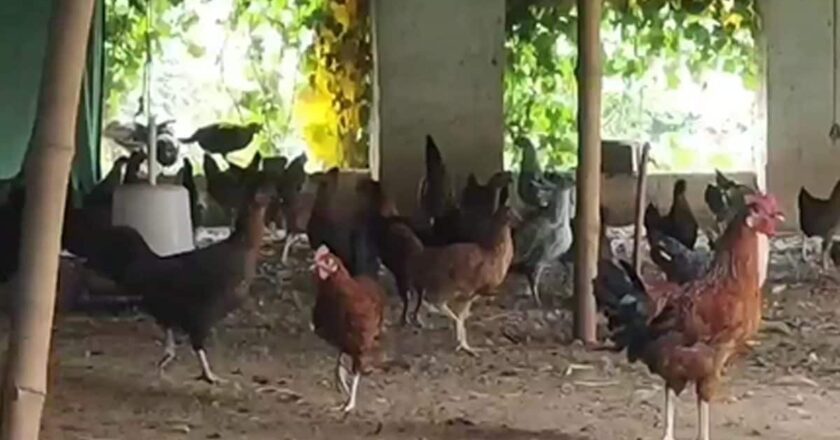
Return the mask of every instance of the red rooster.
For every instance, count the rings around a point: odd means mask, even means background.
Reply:
[[[762,314],[761,285],[766,274],[767,256],[767,237],[775,234],[777,223],[783,219],[773,195],[753,195],[746,198],[747,204],[729,225],[721,239],[712,263],[705,275],[682,286],[670,283],[645,285],[626,262],[601,261],[598,276],[594,282],[597,301],[608,320],[608,327],[617,350],[626,349],[629,361],[641,360],[654,373],[666,380],[666,412],[665,440],[674,440],[674,395],[681,393],[689,382],[695,383],[698,398],[699,440],[709,440],[709,402],[713,396],[725,366],[733,354],[746,347],[748,341],[758,330]]]
[[[378,347],[383,324],[384,292],[381,286],[373,278],[363,275],[352,277],[339,258],[330,252],[326,246],[322,245],[317,249],[314,259],[315,279],[317,287],[317,297],[313,312],[313,323],[316,334],[339,350],[336,375],[339,388],[349,397],[343,408],[344,413],[355,409],[357,392],[361,374],[366,372],[371,356]],[[352,360],[352,386],[347,384],[347,370],[341,360],[346,353]]]

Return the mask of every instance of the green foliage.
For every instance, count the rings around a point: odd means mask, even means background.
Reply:
[[[292,135],[294,113],[314,156],[329,165],[360,166],[367,162],[367,143],[366,122],[370,98],[369,81],[372,61],[367,0],[233,0],[233,7],[226,23],[227,32],[244,34],[250,37],[245,77],[258,85],[256,90],[229,91],[233,104],[229,120],[233,122],[260,122],[264,128],[256,137],[255,144],[264,155],[274,154],[278,143]],[[107,108],[113,113],[122,108],[128,93],[139,88],[146,59],[148,35],[153,58],[160,54],[163,40],[178,38],[184,43],[190,56],[202,57],[206,50],[201,44],[186,37],[190,28],[198,22],[197,13],[180,7],[184,0],[106,0],[106,51],[108,58],[106,72]],[[304,86],[293,94],[281,89],[284,61],[290,57],[300,59],[301,72],[295,72],[294,83]],[[267,33],[280,36],[283,45],[269,47],[264,39]],[[314,112],[306,103],[314,98],[325,103]],[[151,4],[154,22],[147,20],[147,8]]]
[[[760,72],[753,39],[761,24],[755,8],[755,0],[614,0],[606,2],[602,26],[602,38],[617,29],[621,32],[619,41],[604,41],[604,76],[623,79],[627,87],[625,93],[615,96],[605,94],[603,101],[604,127],[609,131],[610,123],[621,124],[624,131],[638,132],[642,126],[669,125],[684,126],[688,121],[657,121],[658,116],[643,109],[628,110],[628,97],[633,91],[633,83],[655,68],[662,68],[670,88],[679,86],[679,70],[686,66],[698,80],[708,70],[723,70],[740,75],[746,86],[756,89]],[[575,75],[576,61],[577,19],[574,1],[567,0],[556,2],[507,0],[507,67],[505,81],[505,114],[508,146],[519,136],[529,136],[548,159],[548,167],[571,167],[576,163],[577,133],[576,129],[577,87]],[[688,160],[683,153],[681,161]]]

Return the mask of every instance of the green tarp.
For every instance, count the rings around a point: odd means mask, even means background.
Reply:
[[[0,0],[0,87],[0,178],[10,178],[19,171],[30,137],[35,118],[52,0]],[[75,182],[83,188],[89,188],[99,175],[99,151],[102,104],[104,6],[102,0],[98,0],[96,6],[89,46],[88,61],[84,79],[78,122],[77,150],[74,177]]]

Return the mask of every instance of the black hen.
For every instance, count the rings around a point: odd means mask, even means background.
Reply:
[[[180,184],[186,189],[188,193],[190,209],[190,215],[193,228],[197,227],[201,224],[202,208],[199,202],[199,194],[194,177],[194,172],[192,164],[188,158],[184,158],[182,168],[180,171]]]
[[[274,193],[273,187],[256,181],[250,187],[238,216],[235,230],[227,239],[204,248],[167,257],[148,256],[136,260],[126,269],[121,284],[127,291],[141,296],[143,308],[165,329],[166,337],[165,354],[159,364],[161,372],[175,356],[174,329],[185,331],[200,362],[202,373],[200,378],[212,383],[220,380],[214,375],[207,360],[204,343],[212,326],[240,304],[249,291],[250,284],[255,274],[262,238],[265,209]]]
[[[661,216],[655,205],[651,203],[646,209],[644,217],[644,225],[647,230],[655,229],[676,239],[689,249],[693,249],[697,240],[698,230],[698,224],[694,216],[685,194],[686,190],[686,183],[684,179],[680,179],[675,182],[673,193],[673,200],[671,209],[666,216]]]
[[[427,134],[426,139],[425,155],[426,173],[420,183],[419,194],[419,203],[425,214],[431,219],[437,218],[445,215],[450,208],[454,205],[453,200],[452,186],[450,178],[440,152],[432,136]]]
[[[87,206],[100,205],[104,205],[111,206],[113,197],[114,190],[123,182],[123,175],[129,160],[127,157],[119,157],[113,164],[112,168],[107,175],[94,186],[88,194],[86,194],[83,200],[83,204]]]
[[[261,125],[257,123],[252,123],[245,126],[223,123],[216,123],[200,128],[191,137],[180,139],[182,143],[191,143],[198,142],[202,149],[210,153],[225,154],[245,148],[251,143],[255,134],[261,129]]]
[[[337,168],[333,168],[319,178],[314,204],[306,230],[310,246],[314,250],[319,248],[322,244],[327,246],[344,264],[352,276],[365,275],[376,277],[378,270],[378,259],[367,222],[367,211],[356,212],[341,205],[337,197],[339,172]]]
[[[840,180],[835,185],[828,199],[820,199],[813,196],[803,186],[798,195],[799,220],[801,229],[807,237],[822,237],[822,263],[825,268],[829,267],[831,245],[835,234],[840,224]]]

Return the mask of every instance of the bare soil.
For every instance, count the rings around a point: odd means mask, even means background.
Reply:
[[[332,380],[336,353],[309,331],[309,318],[312,299],[306,249],[298,248],[291,267],[281,267],[270,254],[248,304],[218,326],[209,349],[212,365],[231,382],[215,387],[195,380],[199,366],[186,344],[179,346],[179,356],[162,378],[154,366],[162,352],[160,329],[140,314],[118,317],[60,316],[56,323],[49,393],[42,438],[59,440],[152,439],[547,439],[562,440],[661,439],[663,385],[641,365],[629,365],[623,355],[587,349],[572,342],[567,269],[558,266],[542,285],[547,305],[538,310],[524,294],[524,281],[513,275],[497,299],[479,304],[468,324],[472,344],[486,349],[478,359],[454,352],[454,332],[446,319],[427,315],[425,330],[404,329],[390,322],[380,367],[362,381],[357,411],[346,417],[335,409],[343,401]],[[719,400],[712,405],[714,439],[840,439],[840,375],[840,300],[837,282],[830,276],[816,276],[810,268],[797,266],[798,250],[782,242],[776,249],[766,290],[765,327],[753,352],[731,367]],[[687,390],[679,400],[677,439],[696,438],[696,414],[693,390]],[[399,301],[393,297],[390,317],[396,322]],[[292,293],[297,292],[304,309],[297,309]]]

